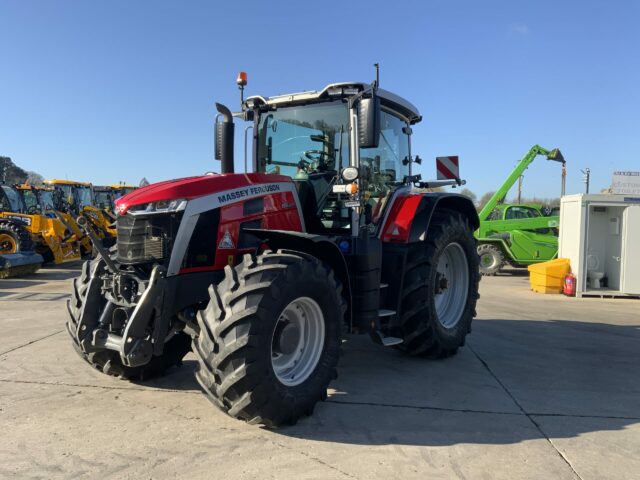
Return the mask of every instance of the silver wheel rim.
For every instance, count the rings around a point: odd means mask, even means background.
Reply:
[[[271,346],[271,360],[273,371],[280,382],[287,386],[295,386],[301,384],[313,373],[320,359],[324,345],[325,331],[324,316],[320,307],[317,302],[309,297],[300,297],[288,304],[279,316],[273,332]]]
[[[480,261],[481,265],[485,268],[490,268],[494,266],[496,262],[495,260],[495,256],[491,253],[487,252],[484,252],[480,257]]]
[[[464,311],[467,302],[469,282],[469,272],[466,254],[459,243],[450,243],[444,249],[438,261],[435,290],[435,307],[438,320],[445,328],[452,328],[457,325]]]

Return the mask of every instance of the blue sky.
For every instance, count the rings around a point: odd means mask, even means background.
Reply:
[[[100,184],[122,181],[137,184],[143,176],[155,181],[220,169],[213,159],[212,125],[215,100],[237,109],[236,73],[245,69],[249,74],[248,94],[270,95],[319,88],[336,81],[373,79],[373,62],[381,63],[381,86],[404,96],[418,106],[425,120],[414,129],[414,152],[423,157],[422,178],[435,177],[434,158],[439,155],[460,155],[462,175],[471,190],[479,194],[496,188],[532,144],[561,148],[567,161],[567,192],[582,192],[580,168],[591,167],[593,191],[610,185],[613,170],[640,170],[640,1],[468,1],[454,0],[403,2],[283,2],[111,1],[107,2],[0,0],[0,155],[8,155],[21,166],[49,177],[74,178]],[[524,195],[558,196],[560,187],[560,165],[540,159],[526,174]]]

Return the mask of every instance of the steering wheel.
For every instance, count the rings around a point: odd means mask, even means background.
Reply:
[[[304,157],[309,160],[312,164],[316,164],[314,169],[318,169],[321,165],[331,167],[330,163],[335,164],[335,157],[329,153],[325,151],[321,150],[308,150],[304,152]]]
[[[27,208],[27,214],[36,214],[39,210],[37,206],[33,205],[32,205]]]

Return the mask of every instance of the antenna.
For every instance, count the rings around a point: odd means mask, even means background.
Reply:
[[[583,174],[583,183],[584,181],[586,188],[586,192],[584,193],[588,194],[589,193],[590,179],[590,168],[585,168],[585,170],[580,170]]]
[[[374,63],[374,65],[376,72],[376,81],[375,79],[376,88],[379,87],[379,63]]]

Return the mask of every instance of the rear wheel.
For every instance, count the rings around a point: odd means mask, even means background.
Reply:
[[[103,262],[100,258],[84,262],[81,275],[73,281],[73,292],[71,299],[67,300],[67,308],[69,315],[67,329],[72,339],[74,348],[81,358],[101,372],[113,376],[129,380],[142,380],[160,376],[173,366],[180,366],[184,357],[190,350],[190,337],[182,332],[177,333],[166,342],[161,356],[152,356],[150,361],[146,365],[131,367],[124,365],[118,352],[111,350],[102,350],[97,352],[85,353],[80,345],[78,326],[82,314],[98,314],[105,306],[106,302],[104,297],[97,299],[90,299],[93,304],[91,309],[84,309],[90,289],[89,284],[94,275],[99,275],[104,268]],[[100,304],[95,307],[96,300]]]
[[[200,364],[197,379],[212,402],[233,417],[271,427],[295,423],[301,416],[310,414],[318,401],[326,398],[326,390],[330,381],[335,378],[340,346],[340,333],[346,307],[342,294],[342,287],[329,267],[314,257],[299,252],[280,250],[276,253],[266,252],[256,257],[246,255],[242,263],[234,268],[226,267],[224,280],[218,285],[209,287],[211,299],[206,309],[197,313],[200,332],[192,344]]]
[[[499,247],[493,244],[488,243],[479,245],[477,249],[480,263],[480,274],[487,276],[491,276],[495,275],[501,271],[505,264],[504,257]]]
[[[427,239],[423,242],[409,246],[407,262],[403,280],[402,303],[403,309],[399,318],[399,335],[405,341],[397,347],[413,355],[423,355],[441,358],[455,354],[460,346],[464,345],[466,335],[471,331],[471,322],[476,313],[475,308],[478,297],[479,272],[476,250],[476,243],[466,217],[455,211],[442,209],[434,214],[430,224]]]

